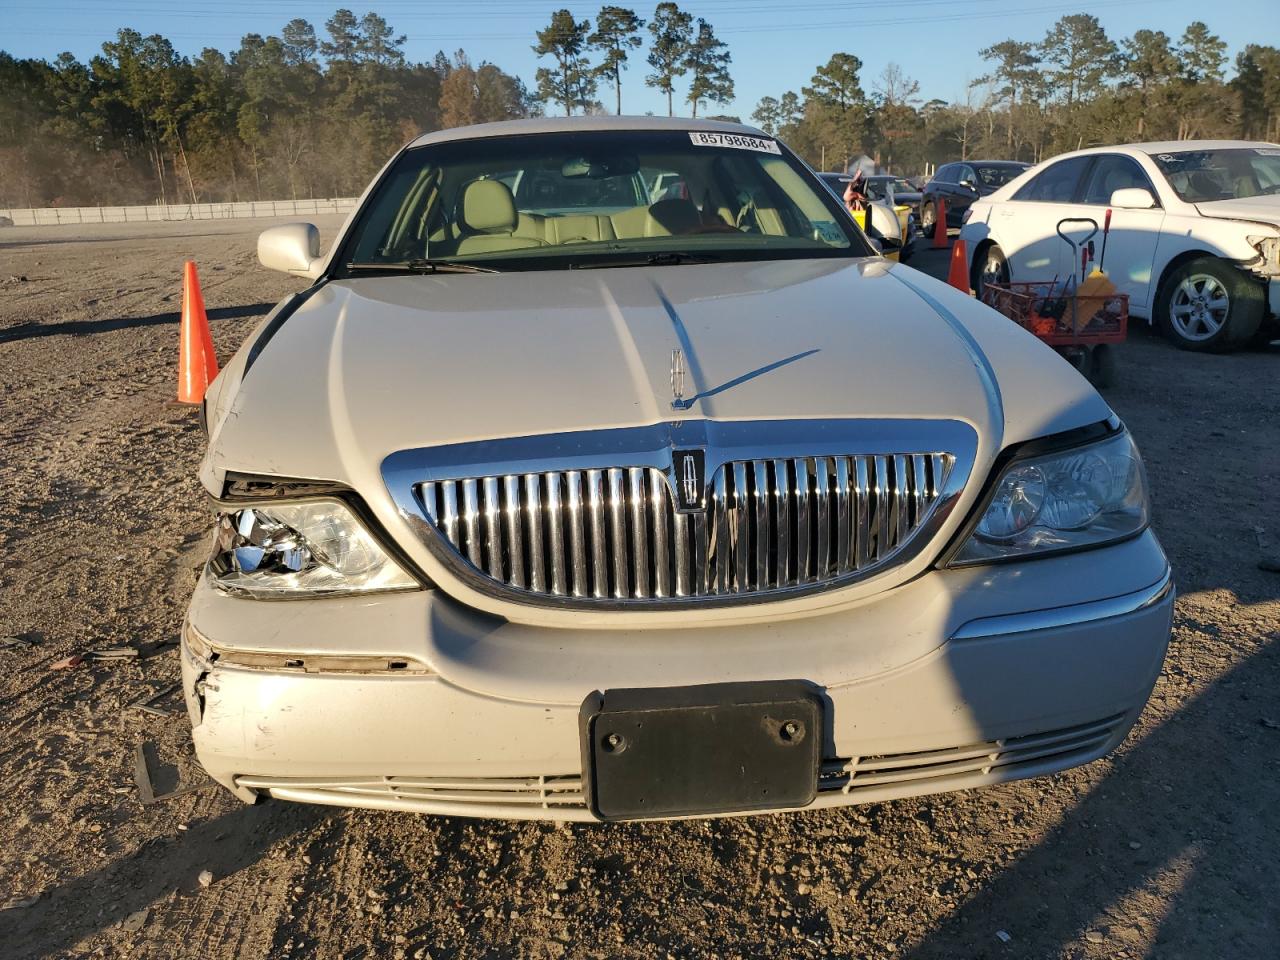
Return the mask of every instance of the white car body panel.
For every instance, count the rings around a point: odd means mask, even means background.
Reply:
[[[1259,258],[1249,238],[1280,236],[1280,196],[1272,195],[1195,204],[1180,200],[1151,157],[1160,153],[1245,147],[1280,149],[1274,144],[1228,141],[1188,141],[1093,148],[1059,155],[1032,168],[990,196],[976,201],[959,236],[966,241],[971,268],[986,240],[994,241],[1004,251],[1013,281],[1064,281],[1074,269],[1079,278],[1080,262],[1070,263],[1070,248],[1056,234],[1057,221],[1067,217],[1092,217],[1100,226],[1095,240],[1096,255],[1100,256],[1105,205],[1016,201],[1011,199],[1021,186],[1053,164],[1071,157],[1118,154],[1134,159],[1151,180],[1158,206],[1149,210],[1114,209],[1104,268],[1120,291],[1130,295],[1130,315],[1150,320],[1161,276],[1178,258],[1192,253],[1217,257],[1242,265]],[[1277,313],[1276,280],[1270,280],[1271,312]],[[1078,238],[1088,231],[1087,226],[1077,225],[1071,233]]]

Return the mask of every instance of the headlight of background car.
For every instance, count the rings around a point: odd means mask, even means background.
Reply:
[[[1137,450],[1127,431],[1101,442],[1041,456],[1014,460],[1005,468],[987,508],[965,544],[951,561],[952,566],[1101,545],[1134,535],[1147,527],[1149,512],[1144,468]]]
[[[417,588],[421,585],[388,556],[348,507],[338,500],[322,500],[250,505],[220,513],[209,570],[213,584],[225,591],[261,597],[281,597],[323,594],[344,594]]]

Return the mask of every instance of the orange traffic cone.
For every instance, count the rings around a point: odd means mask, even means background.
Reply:
[[[180,331],[180,347],[178,383],[178,401],[185,403],[201,403],[209,384],[218,374],[216,356],[194,261],[185,261],[183,277],[183,298]]]
[[[958,238],[952,250],[948,280],[948,284],[968,295],[970,291],[966,245],[963,239]]]
[[[937,201],[934,237],[931,245],[931,249],[945,249],[948,245],[945,199],[939,197]]]

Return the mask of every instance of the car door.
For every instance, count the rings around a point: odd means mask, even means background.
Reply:
[[[948,185],[947,202],[947,217],[949,225],[958,226],[962,223],[964,211],[978,198],[976,170],[970,164],[959,164],[955,169],[955,184]]]
[[[989,223],[992,237],[1001,248],[1008,263],[1011,280],[1022,282],[1058,280],[1063,283],[1075,269],[1078,276],[1079,263],[1075,261],[1068,246],[1057,234],[1057,224],[1064,218],[1081,215],[1073,203],[1078,193],[1081,181],[1093,162],[1091,155],[1066,158],[1050,164],[1025,184],[1008,200],[994,204]],[[1078,229],[1070,233],[1079,237],[1083,233]]]
[[[1112,209],[1111,227],[1106,243],[1104,269],[1119,291],[1129,295],[1132,306],[1146,308],[1154,294],[1153,264],[1164,216],[1163,208],[1156,206],[1149,209]],[[1139,188],[1147,190],[1158,205],[1157,195],[1147,175],[1133,158],[1122,154],[1101,154],[1087,175],[1079,206],[1080,215],[1094,218],[1102,227],[1113,193],[1118,189]],[[1103,256],[1103,237],[1099,235],[1096,246],[1098,258]]]

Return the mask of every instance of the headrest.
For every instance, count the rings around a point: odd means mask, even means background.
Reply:
[[[499,180],[479,180],[471,183],[464,189],[461,217],[461,224],[467,233],[509,233],[515,229],[518,219],[513,196],[510,189]]]
[[[665,199],[652,204],[648,209],[650,221],[647,235],[662,235],[662,231],[675,235],[691,232],[701,225],[701,216],[695,204],[686,199]],[[657,231],[651,230],[654,224],[661,228]]]

